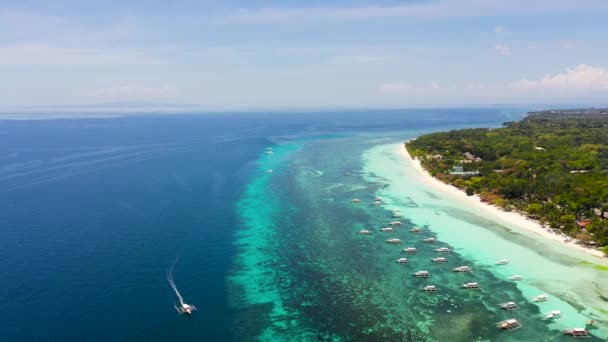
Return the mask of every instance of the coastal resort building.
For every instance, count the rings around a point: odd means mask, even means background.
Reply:
[[[431,159],[438,161],[439,161],[443,160],[443,156],[440,154],[436,154],[432,156],[431,155]]]
[[[482,174],[478,171],[464,171],[464,167],[462,166],[454,166],[450,172],[451,175],[469,177],[476,176],[480,174]]]
[[[576,221],[578,227],[586,230],[588,226],[591,222],[592,221],[586,220]]]
[[[593,210],[593,214],[598,217],[608,219],[608,211],[602,211],[602,209],[598,208],[594,208]]]

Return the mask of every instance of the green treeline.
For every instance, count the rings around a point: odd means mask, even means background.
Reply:
[[[483,200],[508,210],[520,211],[587,244],[604,246],[608,245],[608,110],[587,110],[549,111],[529,113],[527,117],[521,121],[505,123],[501,129],[468,129],[428,134],[407,143],[406,146],[411,155],[421,160],[422,165],[434,176],[465,191],[470,195],[478,194]],[[608,246],[603,250],[608,253]]]

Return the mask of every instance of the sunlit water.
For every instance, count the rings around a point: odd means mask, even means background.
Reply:
[[[243,113],[0,122],[0,287],[2,335],[5,340],[166,340],[179,339],[214,341],[247,340],[408,340],[415,341],[530,340],[566,340],[559,331],[563,326],[580,325],[606,308],[606,302],[597,294],[606,274],[580,262],[585,259],[510,231],[500,223],[476,215],[463,205],[421,186],[395,149],[401,141],[423,133],[462,127],[495,125],[516,117],[495,109],[433,110],[284,113]],[[166,271],[177,259],[172,277],[184,300],[199,309],[190,317],[180,316],[173,307],[179,299],[167,280]],[[390,236],[378,230],[391,220],[390,208],[401,208],[406,224]],[[442,246],[456,248],[445,265],[431,264],[432,249]],[[497,331],[494,323],[512,316],[522,320],[523,328],[510,332]],[[557,309],[565,313],[564,320],[551,325],[541,319],[545,312]],[[499,310],[496,304],[515,300],[521,308],[512,314]],[[464,291],[458,286],[469,280],[482,284],[482,291]],[[540,291],[548,294],[551,300],[539,306],[529,300]],[[452,274],[452,266],[472,265],[472,274]],[[416,255],[405,255],[399,250],[414,245],[421,251]],[[515,272],[526,278],[518,284],[504,279]],[[425,284],[437,284],[438,294],[423,293]],[[430,270],[430,279],[414,278],[414,271]],[[512,260],[510,265],[498,268],[492,264],[503,257]],[[430,247],[419,240],[435,235],[439,242]],[[398,236],[404,242],[398,246],[386,244],[385,239]],[[424,234],[408,233],[413,224],[425,228]],[[374,196],[383,197],[386,205],[372,206]],[[410,264],[400,265],[394,261],[403,256],[410,258]],[[373,231],[371,236],[356,235],[361,228]],[[264,153],[271,146],[274,154]]]

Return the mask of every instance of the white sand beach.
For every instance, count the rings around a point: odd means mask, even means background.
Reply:
[[[539,223],[517,212],[506,212],[499,208],[481,201],[478,195],[469,196],[463,191],[453,186],[444,183],[432,176],[422,167],[420,162],[412,157],[406,149],[404,144],[400,144],[398,148],[406,163],[413,166],[417,170],[420,175],[420,180],[426,184],[457,200],[464,201],[473,206],[485,215],[507,222],[510,226],[528,231],[561,243],[565,246],[579,250],[598,258],[605,258],[605,254],[598,250],[585,247],[576,243],[575,239],[568,243],[564,242],[567,237],[555,233],[545,228]]]

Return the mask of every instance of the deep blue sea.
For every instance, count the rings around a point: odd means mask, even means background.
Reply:
[[[297,172],[354,174],[362,151],[377,142],[394,141],[420,133],[461,127],[492,126],[522,117],[523,109],[372,110],[329,112],[293,112],[123,116],[119,117],[28,120],[0,120],[0,334],[5,341],[56,340],[131,340],[160,341],[180,339],[214,341],[269,339],[277,332],[268,326],[282,324],[315,340],[356,339],[339,317],[355,320],[347,304],[332,296],[331,282],[314,282],[320,271],[309,264],[311,256],[298,249],[299,230],[329,218],[329,207],[321,206],[305,215],[297,209],[313,203],[281,168],[289,158],[292,170],[303,163],[292,154],[305,148],[311,156],[333,144],[331,139],[342,142],[335,155],[326,158],[327,167],[322,170],[302,166]],[[173,306],[177,299],[167,280],[166,271],[173,264],[175,282],[185,300],[199,308],[192,317],[180,316]],[[317,285],[325,289],[297,310],[282,293],[287,287],[310,295]],[[265,289],[263,295],[280,304],[281,309],[253,296],[258,289],[242,289],[250,285],[259,285],[269,279],[281,283],[281,289]],[[280,258],[282,273],[261,271]],[[293,322],[277,322],[272,319],[293,311]],[[268,146],[275,150],[272,163],[265,161]],[[297,289],[302,279],[310,279],[309,289]],[[278,224],[278,218],[298,222],[303,224]],[[314,254],[315,243],[309,242],[306,252]],[[366,219],[362,213],[350,217]],[[317,312],[306,307],[323,308]],[[339,266],[327,264],[325,269]]]

